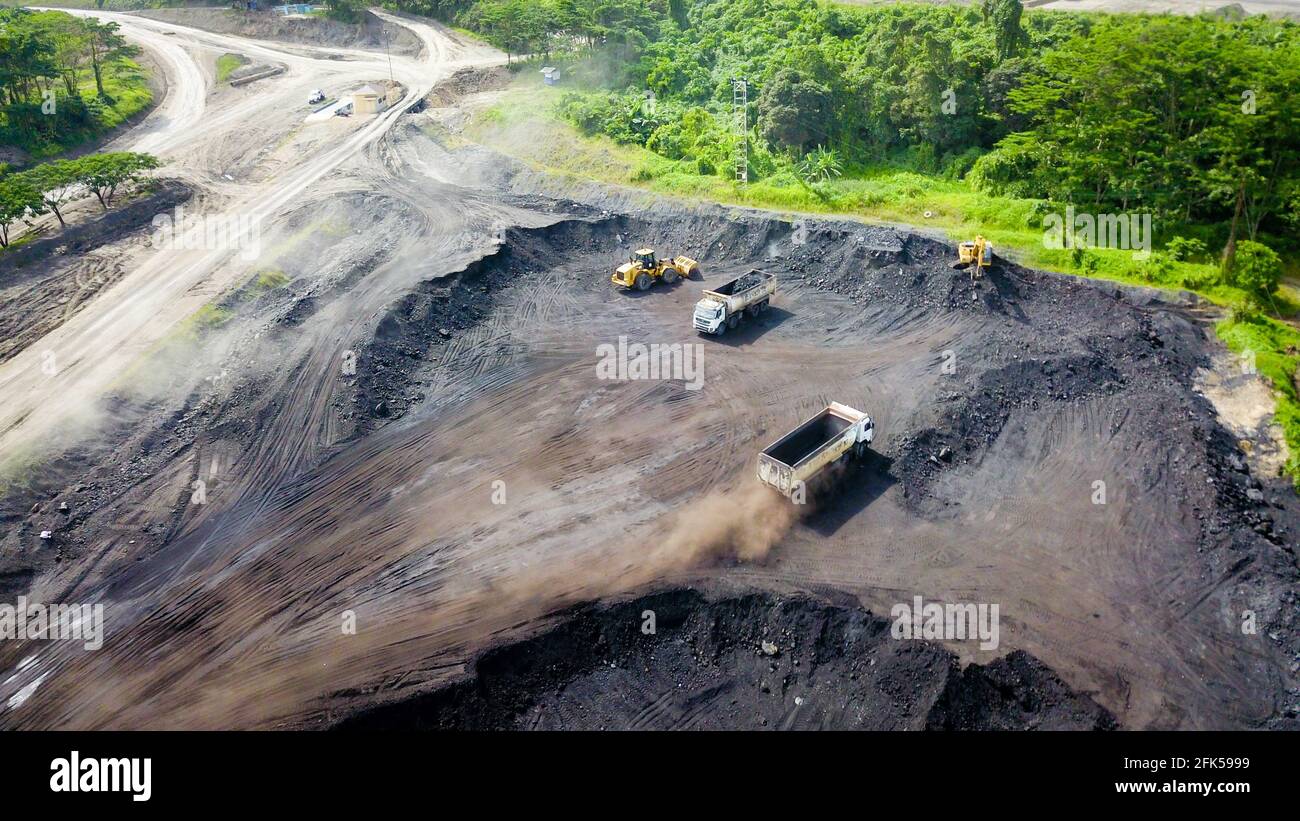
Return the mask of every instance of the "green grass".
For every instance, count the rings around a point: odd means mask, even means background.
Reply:
[[[277,269],[265,269],[257,274],[250,282],[246,290],[249,297],[259,296],[263,293],[281,288],[289,282],[289,277],[283,272]]]
[[[670,160],[638,146],[620,144],[602,136],[586,137],[555,113],[555,104],[566,88],[545,86],[530,78],[517,80],[495,104],[476,115],[464,135],[554,175],[632,186],[683,199],[756,207],[781,212],[834,214],[873,223],[899,223],[933,229],[955,241],[982,234],[993,242],[998,254],[1035,268],[1151,287],[1190,290],[1223,307],[1241,305],[1247,300],[1244,291],[1221,283],[1213,261],[1176,261],[1157,251],[1144,260],[1127,250],[1095,249],[1076,251],[1045,248],[1039,213],[1042,201],[990,196],[977,192],[968,183],[891,166],[856,169],[849,177],[809,186],[787,174],[741,186],[729,179],[698,174],[694,163]],[[1247,320],[1224,320],[1216,331],[1232,351],[1253,350],[1259,372],[1273,384],[1277,399],[1276,420],[1282,427],[1290,453],[1286,468],[1300,491],[1300,405],[1295,386],[1300,335],[1290,324],[1263,316]],[[1275,294],[1269,307],[1284,321],[1300,318],[1300,288],[1287,284]]]
[[[150,106],[153,100],[153,93],[149,86],[147,72],[132,60],[125,59],[103,67],[103,83],[105,93],[112,102],[102,104],[98,121],[95,126],[66,132],[57,141],[35,145],[19,145],[34,159],[49,159],[85,143],[94,141],[123,124]],[[97,99],[97,91],[93,77],[87,73],[78,84],[78,93],[86,101]]]
[[[204,332],[220,327],[230,321],[234,315],[233,311],[214,303],[207,303],[201,307],[192,315],[181,322],[170,338],[190,342],[197,342]]]
[[[232,73],[247,63],[247,60],[241,55],[231,53],[227,53],[222,55],[218,58],[216,66],[217,70],[217,83],[222,84],[228,81]]]
[[[104,90],[113,100],[113,104],[106,107],[104,125],[108,128],[116,128],[152,104],[153,95],[148,83],[148,73],[132,60],[124,60],[104,72]],[[82,85],[80,90],[83,97],[93,96],[95,92],[93,79]]]

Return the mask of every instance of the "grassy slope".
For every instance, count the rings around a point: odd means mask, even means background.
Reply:
[[[1068,251],[1044,248],[1043,231],[1032,218],[1035,201],[982,195],[963,181],[943,179],[893,167],[876,168],[812,188],[800,184],[778,185],[760,180],[743,187],[720,177],[699,175],[692,164],[669,160],[640,147],[618,144],[604,137],[586,137],[555,114],[555,105],[564,90],[522,76],[494,105],[475,116],[466,136],[551,173],[639,187],[667,195],[783,211],[837,214],[874,222],[904,223],[935,228],[955,239],[982,234],[992,240],[999,253],[1036,268],[1103,278],[1136,285],[1191,290],[1224,307],[1241,302],[1245,294],[1238,289],[1222,285],[1202,287],[1196,283],[1212,279],[1216,270],[1214,264],[1164,261],[1160,265],[1134,258],[1132,251],[1090,249],[1077,261]],[[1282,425],[1291,455],[1288,470],[1300,490],[1300,402],[1295,385],[1300,334],[1294,327],[1267,317],[1248,322],[1225,319],[1216,330],[1232,351],[1254,350],[1259,371],[1274,384],[1278,401],[1276,419]],[[1300,291],[1287,285],[1275,298],[1278,315],[1291,321],[1300,316]]]
[[[104,87],[107,94],[114,99],[114,104],[106,109],[105,124],[107,128],[115,128],[152,104],[153,95],[148,83],[148,72],[132,60],[123,60],[107,69],[104,74]],[[82,84],[80,91],[83,97],[93,97],[95,93],[93,78]]]
[[[230,53],[226,53],[219,57],[216,64],[217,74],[217,82],[219,85],[227,82],[233,72],[237,70],[247,62],[245,58],[240,55]]]
[[[148,82],[148,72],[132,60],[123,60],[105,67],[103,75],[104,90],[114,102],[103,107],[102,126],[94,131],[81,130],[69,133],[59,142],[41,145],[25,145],[19,146],[35,160],[52,158],[80,145],[97,139],[121,125],[150,106],[153,100],[153,94]],[[82,77],[77,90],[84,99],[93,99],[97,94],[93,76]]]

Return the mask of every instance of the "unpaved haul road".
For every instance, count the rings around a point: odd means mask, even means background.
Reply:
[[[236,278],[247,274],[247,265],[226,265],[235,254],[229,247],[207,251],[180,251],[159,248],[110,290],[63,325],[0,367],[0,453],[21,454],[55,436],[55,432],[86,435],[97,423],[88,409],[141,355]],[[159,151],[186,171],[190,154],[167,155],[184,145],[221,140],[247,140],[240,129],[246,119],[286,104],[285,94],[304,97],[304,82],[318,82],[323,73],[339,84],[357,83],[387,74],[387,62],[372,55],[372,61],[339,62],[274,49],[256,42],[118,14],[80,12],[120,23],[125,34],[161,56],[170,73],[168,98],[144,124],[147,134],[141,139],[123,138],[134,149]],[[224,222],[249,218],[254,225],[269,226],[277,214],[350,157],[386,133],[403,111],[459,66],[500,62],[497,54],[486,52],[455,55],[447,36],[434,26],[375,12],[391,23],[409,27],[426,46],[422,61],[393,58],[393,73],[406,89],[401,100],[337,144],[304,158],[297,166],[271,180],[253,186],[225,187],[230,197],[220,212],[206,216]],[[286,63],[299,82],[277,96],[260,102],[257,112],[243,107],[218,118],[204,114],[206,83],[192,53],[159,31],[184,32],[195,44],[209,44]]]

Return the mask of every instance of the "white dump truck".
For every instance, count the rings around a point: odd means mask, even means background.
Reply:
[[[756,316],[766,309],[777,288],[777,280],[775,275],[754,270],[710,290],[706,289],[694,309],[694,328],[701,333],[722,335],[730,328],[735,328],[743,316]]]
[[[860,458],[866,454],[867,447],[874,437],[874,422],[869,415],[845,405],[833,402],[824,409],[762,451],[758,458],[757,472],[759,480],[788,497],[802,493],[811,481],[830,466],[842,460]]]

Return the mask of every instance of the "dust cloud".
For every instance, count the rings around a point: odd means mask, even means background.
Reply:
[[[710,493],[677,514],[667,535],[651,554],[653,566],[666,570],[685,570],[718,560],[733,559],[745,562],[762,562],[800,518],[801,509],[766,486],[754,482]]]

